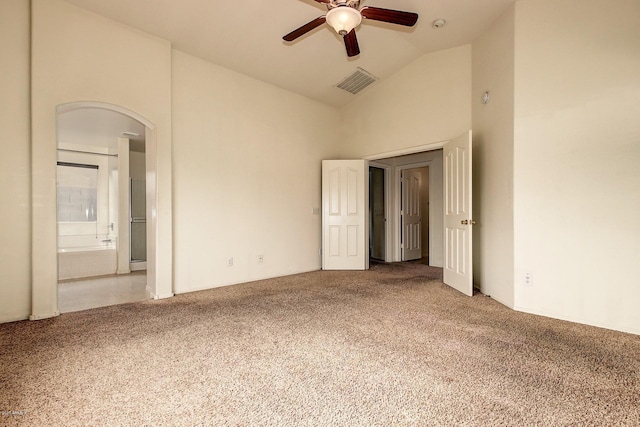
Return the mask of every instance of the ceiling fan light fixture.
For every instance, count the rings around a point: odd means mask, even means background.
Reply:
[[[344,36],[349,33],[361,23],[362,17],[359,11],[349,6],[344,5],[333,8],[326,13],[326,21],[339,35]]]

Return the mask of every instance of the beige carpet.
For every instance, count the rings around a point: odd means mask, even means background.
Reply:
[[[640,337],[632,335],[514,312],[480,294],[468,298],[441,284],[441,270],[417,264],[390,265],[376,264],[366,272],[316,272],[177,296],[169,300],[143,302],[67,314],[55,319],[0,325],[0,425],[59,426],[261,426],[515,425],[603,425],[640,425]]]

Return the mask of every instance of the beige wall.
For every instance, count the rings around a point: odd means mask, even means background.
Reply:
[[[640,323],[638,267],[640,263],[640,196],[640,3],[636,0],[522,0],[515,5],[515,140],[514,155],[515,307],[521,310],[640,334]],[[523,279],[526,272],[532,273],[533,286],[524,286]]]
[[[157,170],[158,208],[153,220],[158,229],[157,261],[163,272],[157,276],[157,293],[163,296],[171,293],[171,95],[171,48],[168,42],[149,36],[59,0],[34,0],[32,4],[32,158],[33,200],[32,220],[33,258],[32,318],[55,316],[57,295],[55,209],[56,107],[62,104],[80,101],[93,101],[118,105],[139,114],[154,124],[157,145]],[[126,60],[136,61],[136,66],[124,66]]]
[[[473,86],[471,101],[473,116],[473,214],[476,224],[473,229],[474,247],[474,285],[487,295],[508,306],[513,307],[513,126],[514,78],[514,7],[512,7],[472,44]],[[481,98],[484,91],[489,91],[489,103],[481,104]]]
[[[373,155],[446,140],[459,136],[471,128],[471,46],[467,45],[460,47],[426,54],[390,77],[377,83],[342,109],[344,145],[341,154],[343,158],[354,158]]]
[[[341,121],[338,110],[174,50],[173,57],[173,111],[174,225],[175,285],[176,293],[313,270],[320,269],[321,216],[312,214],[314,208],[320,208],[321,159],[336,158],[339,139],[339,126],[330,125]],[[228,258],[233,258],[233,266],[227,266]],[[264,256],[263,263],[257,262],[260,254]]]
[[[2,221],[0,221],[0,240],[2,244],[0,250],[0,322],[12,321],[27,318],[30,313],[31,281],[31,249],[30,238],[31,232],[30,211],[31,202],[30,179],[29,62],[29,0],[2,0],[0,4],[0,61],[2,70],[0,74],[0,133],[3,139],[2,150],[0,158],[0,195],[2,202]]]

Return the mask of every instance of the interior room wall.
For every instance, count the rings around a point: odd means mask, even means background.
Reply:
[[[138,114],[156,125],[157,165],[156,183],[159,196],[156,217],[158,231],[157,264],[162,271],[157,277],[157,296],[171,296],[172,261],[171,226],[171,50],[169,42],[142,33],[59,0],[32,0],[31,88],[32,104],[31,114],[33,199],[32,220],[33,258],[32,319],[56,315],[56,270],[55,183],[56,107],[62,104],[81,101],[102,102],[121,106]],[[126,59],[136,60],[136,67],[123,66]]]
[[[515,307],[520,310],[640,334],[638,270],[640,263],[640,223],[636,220],[640,205],[640,60],[640,3],[636,0],[522,0],[515,4],[515,126],[514,167]],[[525,273],[531,273],[531,285],[525,284]]]
[[[513,241],[514,237],[513,222],[513,162],[514,78],[514,9],[512,5],[483,35],[473,42],[472,49],[473,76],[471,98],[473,119],[473,214],[476,224],[473,228],[474,250],[474,286],[501,303],[513,308]],[[489,91],[489,101],[485,105],[481,101],[482,93]]]
[[[434,52],[424,55],[385,80],[380,81],[366,89],[353,101],[342,108],[344,144],[341,151],[342,158],[359,158],[442,141],[457,137],[471,128],[471,45]]]
[[[175,291],[183,292],[320,269],[321,216],[312,210],[321,207],[321,160],[338,157],[339,128],[329,124],[341,122],[338,110],[177,51],[173,51],[173,138]],[[233,257],[233,267],[227,264]],[[257,255],[264,255],[260,263]]]
[[[0,59],[2,71],[0,81],[0,132],[4,141],[0,158],[0,195],[2,202],[2,220],[0,224],[0,240],[2,244],[0,250],[0,323],[24,319],[29,316],[31,304],[31,187],[30,148],[30,103],[29,88],[30,62],[29,51],[30,39],[29,22],[30,18],[29,0],[0,1]]]

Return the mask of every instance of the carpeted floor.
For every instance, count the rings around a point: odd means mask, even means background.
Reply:
[[[530,426],[640,425],[640,337],[511,311],[486,296],[465,297],[441,283],[441,270],[418,264],[374,264],[369,272],[316,272],[181,295],[167,300],[142,302],[66,314],[54,319],[0,325],[0,425],[59,426],[262,426],[284,426],[499,425]]]

